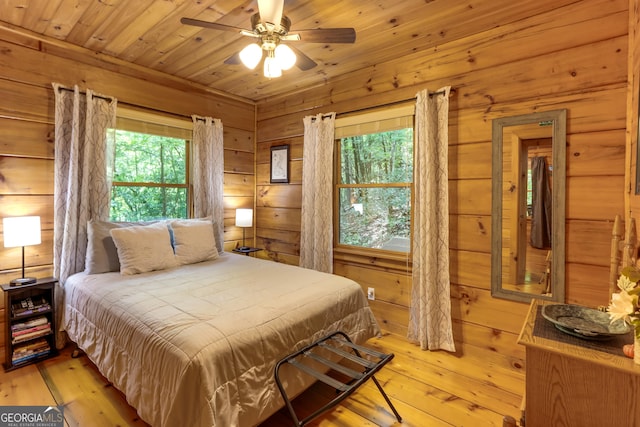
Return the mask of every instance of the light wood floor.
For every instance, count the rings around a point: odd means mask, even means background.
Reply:
[[[458,349],[458,354],[423,351],[394,334],[371,340],[366,344],[384,352],[393,352],[396,356],[376,376],[403,419],[399,424],[371,380],[341,404],[308,425],[317,426],[414,426],[418,427],[441,426],[502,426],[505,414],[519,419],[524,380],[522,373],[493,366],[480,352],[469,346]],[[101,376],[93,364],[84,356],[74,359],[70,357],[71,348],[66,348],[55,358],[0,375],[0,405],[65,405],[64,414],[68,426],[147,426],[127,403],[123,395]],[[333,391],[321,384],[316,384],[293,402],[300,417],[305,416],[321,401],[330,398]],[[293,425],[287,413],[282,409],[259,427],[276,427]]]

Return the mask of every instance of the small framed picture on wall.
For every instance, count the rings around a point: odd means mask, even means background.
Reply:
[[[272,146],[271,149],[270,178],[271,183],[289,183],[289,145],[281,145],[279,146]]]

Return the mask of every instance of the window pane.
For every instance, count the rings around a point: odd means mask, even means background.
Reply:
[[[410,252],[410,226],[411,192],[410,187],[359,188],[340,188],[339,193],[339,243],[348,245],[405,252]]]
[[[341,167],[341,183],[346,184],[402,183],[412,182],[413,170],[413,129],[408,128],[393,131],[349,137],[340,140]]]
[[[141,187],[114,186],[112,189],[112,195],[110,217],[111,221],[139,221],[166,218],[187,218],[187,188]]]
[[[116,145],[114,182],[147,182],[181,184],[186,183],[186,140],[118,130],[116,130]]]

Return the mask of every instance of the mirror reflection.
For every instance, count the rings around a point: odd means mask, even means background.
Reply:
[[[564,110],[495,119],[493,123],[493,136],[492,265],[492,295],[515,300],[527,301],[534,297],[564,302],[564,238],[566,115]]]

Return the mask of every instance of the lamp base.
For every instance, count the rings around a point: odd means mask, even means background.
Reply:
[[[17,286],[35,283],[38,279],[31,277],[24,277],[20,278],[17,278],[10,281],[10,286]]]
[[[251,249],[250,247],[246,246],[241,246],[236,249],[240,251],[245,251]]]

